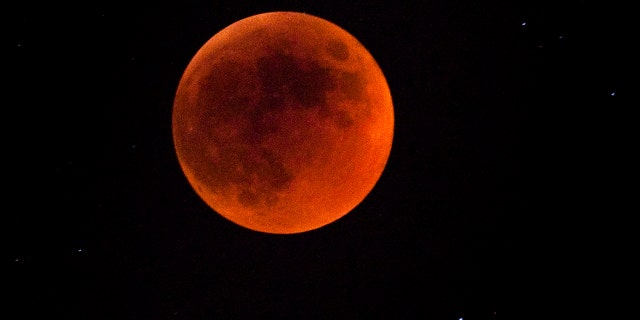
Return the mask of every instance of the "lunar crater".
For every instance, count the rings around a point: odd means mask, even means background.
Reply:
[[[332,39],[329,42],[326,49],[330,56],[337,60],[341,61],[345,61],[349,59],[350,55],[348,47],[345,43],[339,40]]]
[[[241,189],[238,199],[241,204],[247,207],[255,207],[258,205],[265,205],[269,208],[278,202],[280,191],[288,190],[293,179],[293,173],[284,166],[282,159],[277,156],[271,151],[263,148],[257,153],[255,157],[246,157],[251,160],[241,163],[243,174],[246,180],[241,183],[235,183],[235,186]]]

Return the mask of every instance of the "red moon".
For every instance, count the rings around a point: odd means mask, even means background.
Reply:
[[[218,32],[203,45],[188,64],[178,85],[172,112],[172,134],[177,158],[186,178],[197,194],[216,212],[237,225],[256,231],[275,234],[293,234],[317,229],[338,220],[360,204],[377,183],[386,165],[391,150],[394,128],[394,115],[390,89],[380,67],[365,47],[345,30],[331,22],[308,14],[293,12],[270,12],[247,17],[232,24]]]

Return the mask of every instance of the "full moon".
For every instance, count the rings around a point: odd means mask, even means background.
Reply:
[[[187,180],[202,200],[217,213],[237,225],[256,231],[275,234],[293,234],[317,229],[334,222],[349,213],[365,199],[380,178],[390,155],[394,129],[394,113],[390,89],[380,67],[366,48],[352,35],[332,22],[309,14],[293,12],[269,12],[248,17],[231,24],[214,35],[197,51],[187,66],[178,84],[173,106],[172,121],[173,140],[178,161]]]

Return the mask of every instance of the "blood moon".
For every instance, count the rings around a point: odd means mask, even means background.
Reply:
[[[236,224],[255,231],[278,234],[298,233],[320,228],[346,215],[368,195],[382,174],[390,153],[394,129],[394,115],[390,90],[381,69],[366,48],[345,30],[326,20],[307,14],[292,12],[269,12],[248,17],[233,23],[216,34],[202,46],[189,63],[180,80],[174,100],[172,119],[173,138],[178,161],[188,181],[199,196],[216,212]]]

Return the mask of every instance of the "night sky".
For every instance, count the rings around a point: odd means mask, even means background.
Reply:
[[[634,300],[630,297],[607,303],[587,293],[596,288],[630,284],[622,275],[630,269],[635,224],[618,199],[631,194],[619,181],[633,179],[624,166],[635,141],[629,142],[633,119],[628,113],[630,43],[628,9],[611,2],[594,5],[584,1],[279,1],[182,1],[93,1],[89,4],[51,4],[21,3],[10,13],[5,84],[5,187],[5,244],[3,262],[9,319],[159,320],[164,319],[515,319],[559,315],[560,308],[607,314]],[[292,235],[264,234],[239,227],[212,211],[192,190],[179,166],[172,144],[171,117],[173,98],[182,73],[197,50],[218,31],[241,18],[269,11],[301,11],[332,21],[354,35],[373,55],[387,78],[395,108],[395,134],[389,162],[373,191],[350,213],[334,223],[310,232]],[[616,292],[599,288],[595,294]]]

